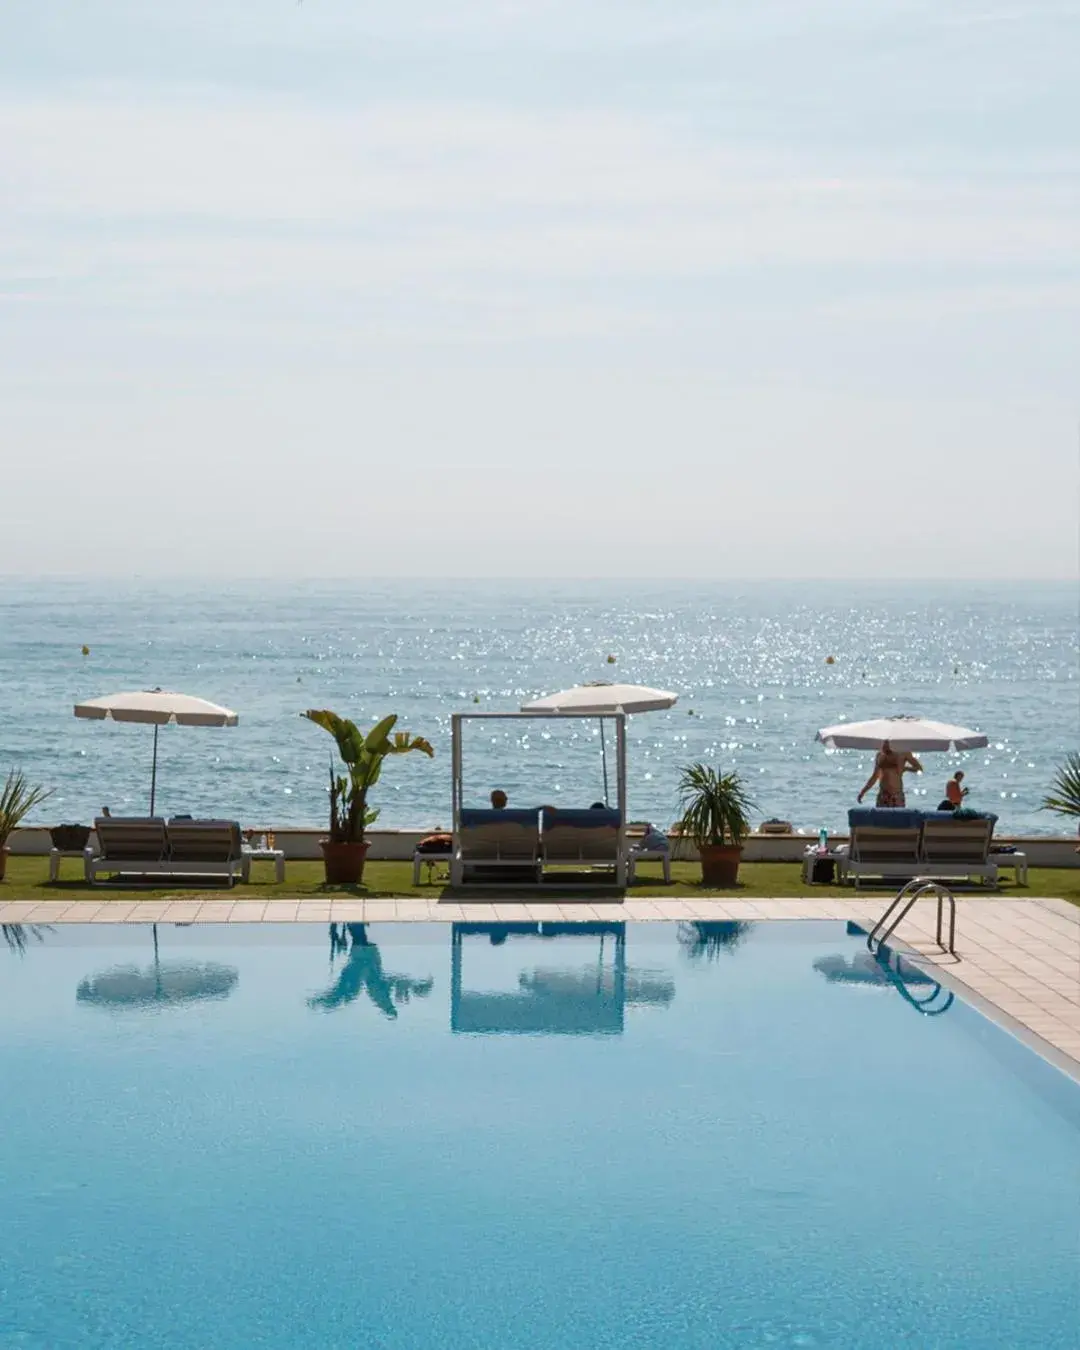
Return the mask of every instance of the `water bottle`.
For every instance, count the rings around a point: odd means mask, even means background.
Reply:
[[[828,853],[828,835],[827,828],[823,826],[819,831],[818,844],[818,850],[819,854],[824,855]]]

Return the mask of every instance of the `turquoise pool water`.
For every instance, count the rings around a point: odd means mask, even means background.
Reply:
[[[682,1347],[1076,1347],[1080,1312],[1076,1272],[1080,1184],[1080,1085],[894,958],[885,969],[841,923],[609,926],[577,931],[442,925],[159,927],[130,926],[8,930],[0,947],[0,1347],[102,1347],[537,1348]]]

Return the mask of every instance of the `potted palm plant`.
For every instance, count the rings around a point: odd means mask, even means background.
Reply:
[[[380,777],[384,763],[391,756],[418,751],[432,758],[434,749],[426,739],[403,732],[392,732],[398,718],[391,714],[365,734],[352,721],[327,710],[308,710],[301,715],[333,735],[347,775],[336,774],[333,762],[330,767],[330,817],[328,838],[319,841],[324,857],[325,879],[330,884],[355,884],[361,880],[368,846],[365,831],[378,815],[368,805],[368,793]]]
[[[750,829],[749,812],[754,809],[737,772],[722,774],[712,767],[696,763],[683,768],[678,786],[681,816],[678,827],[683,836],[691,838],[698,850],[701,862],[703,885],[719,887],[733,887],[737,881],[743,839]]]
[[[1080,753],[1072,751],[1058,768],[1054,779],[1052,793],[1044,798],[1041,808],[1064,816],[1080,820]]]
[[[12,768],[9,772],[0,794],[0,882],[5,878],[7,858],[9,854],[8,841],[11,835],[32,809],[52,795],[52,791],[39,785],[31,786],[22,771]]]

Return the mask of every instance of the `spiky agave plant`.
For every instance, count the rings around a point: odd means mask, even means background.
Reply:
[[[1080,752],[1071,752],[1057,770],[1053,783],[1052,793],[1043,798],[1042,808],[1067,817],[1080,818]]]
[[[739,846],[750,829],[749,813],[756,806],[750,799],[738,774],[734,772],[724,774],[700,762],[682,768],[678,788],[681,816],[679,826],[683,835],[692,838],[696,846]]]
[[[13,768],[9,772],[0,794],[0,848],[5,847],[10,836],[28,814],[38,805],[53,795],[53,790],[37,785],[31,786],[22,770]]]

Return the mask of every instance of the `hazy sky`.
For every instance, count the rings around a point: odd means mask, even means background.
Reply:
[[[291,0],[0,0],[0,572],[338,574],[1066,577],[1076,571],[1080,414],[1080,4],[962,0]]]

